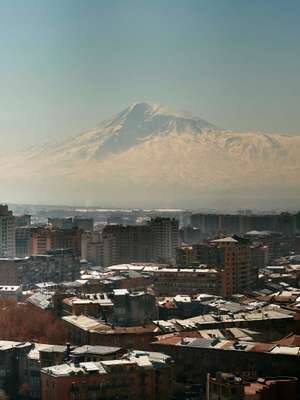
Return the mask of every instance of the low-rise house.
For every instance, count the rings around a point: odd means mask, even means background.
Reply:
[[[152,343],[152,349],[156,351],[160,351],[171,356],[175,360],[176,379],[184,382],[205,383],[207,372],[213,373],[217,373],[222,365],[223,372],[230,372],[234,371],[237,374],[249,374],[253,376],[294,376],[300,379],[300,347],[296,346],[287,346],[279,345],[270,342],[266,343],[244,340],[229,340],[216,337],[207,339],[187,336],[183,337],[178,334],[174,333],[156,337],[156,341]]]
[[[73,315],[71,316],[66,316],[62,318],[69,332],[70,340],[77,345],[97,345],[114,346],[128,348],[139,348],[144,349],[149,347],[149,345],[159,330],[155,324],[153,323],[137,326],[125,327],[115,326],[100,320],[82,315],[78,316]]]
[[[69,363],[42,369],[42,396],[43,400],[54,400],[58,399],[71,400],[75,398],[78,400],[83,400],[95,398],[139,400],[143,398],[149,400],[166,400],[170,399],[172,392],[172,366],[170,357],[159,353],[150,353],[135,351],[124,356],[121,359],[113,360],[89,362]]]

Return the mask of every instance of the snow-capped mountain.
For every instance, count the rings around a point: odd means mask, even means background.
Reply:
[[[116,116],[100,124],[94,129],[59,143],[38,146],[15,156],[0,159],[1,174],[0,179],[1,194],[10,193],[12,197],[20,195],[23,201],[50,201],[58,203],[81,203],[138,206],[175,206],[188,207],[215,206],[224,207],[280,206],[285,207],[297,204],[300,192],[300,135],[289,135],[258,133],[244,133],[221,130],[204,120],[186,113],[178,113],[156,104],[144,103],[135,103]]]
[[[57,157],[63,161],[72,160],[100,160],[112,154],[120,153],[130,148],[156,136],[165,136],[171,133],[177,133],[179,134],[189,132],[200,133],[207,129],[216,129],[213,125],[199,118],[192,116],[184,111],[180,113],[169,110],[161,105],[150,103],[133,103],[133,104],[112,118],[103,122],[95,129],[89,131],[58,144],[47,145],[43,148],[37,147],[31,150],[28,154],[29,157],[42,157],[51,155]]]

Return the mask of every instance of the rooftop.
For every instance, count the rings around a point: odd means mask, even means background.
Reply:
[[[276,354],[282,354],[294,356],[300,356],[300,347],[296,346],[282,346],[271,343],[266,343],[254,342],[243,340],[228,340],[221,337],[209,338],[182,337],[178,333],[168,334],[169,335],[158,336],[153,344],[164,345],[182,346],[186,347],[212,349],[230,351],[240,351]]]
[[[109,360],[98,362],[65,363],[65,364],[43,368],[41,373],[43,373],[58,377],[81,375],[98,374],[107,374],[114,370],[115,367],[126,366],[136,367],[148,369],[158,365],[164,366],[171,358],[164,354],[157,352],[147,352],[135,350],[125,355],[121,359],[115,360]],[[94,346],[100,348],[101,346]]]
[[[88,354],[99,355],[107,355],[116,353],[122,349],[118,347],[102,346],[98,346],[100,345],[95,346],[83,345],[85,346],[78,347],[73,350],[72,350],[71,354],[76,355]]]

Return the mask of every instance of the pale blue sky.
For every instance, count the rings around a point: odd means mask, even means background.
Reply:
[[[82,0],[0,0],[0,77],[1,81],[0,118],[1,150],[18,148],[79,133],[94,126],[104,118],[121,110],[134,101],[153,101],[190,111],[221,127],[231,129],[300,132],[299,106],[300,102],[300,26],[299,22],[300,4],[297,0]]]

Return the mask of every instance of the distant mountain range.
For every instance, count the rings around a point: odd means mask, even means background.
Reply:
[[[268,208],[279,207],[298,207],[300,191],[300,135],[271,134],[256,132],[248,133],[234,132],[221,129],[202,119],[185,112],[177,113],[157,104],[145,103],[135,103],[114,117],[101,123],[94,129],[61,142],[34,147],[21,153],[0,158],[0,194],[3,199],[26,202],[50,202],[54,203],[143,207],[151,206],[174,206],[191,208],[208,207],[219,207],[223,208],[248,207]]]

